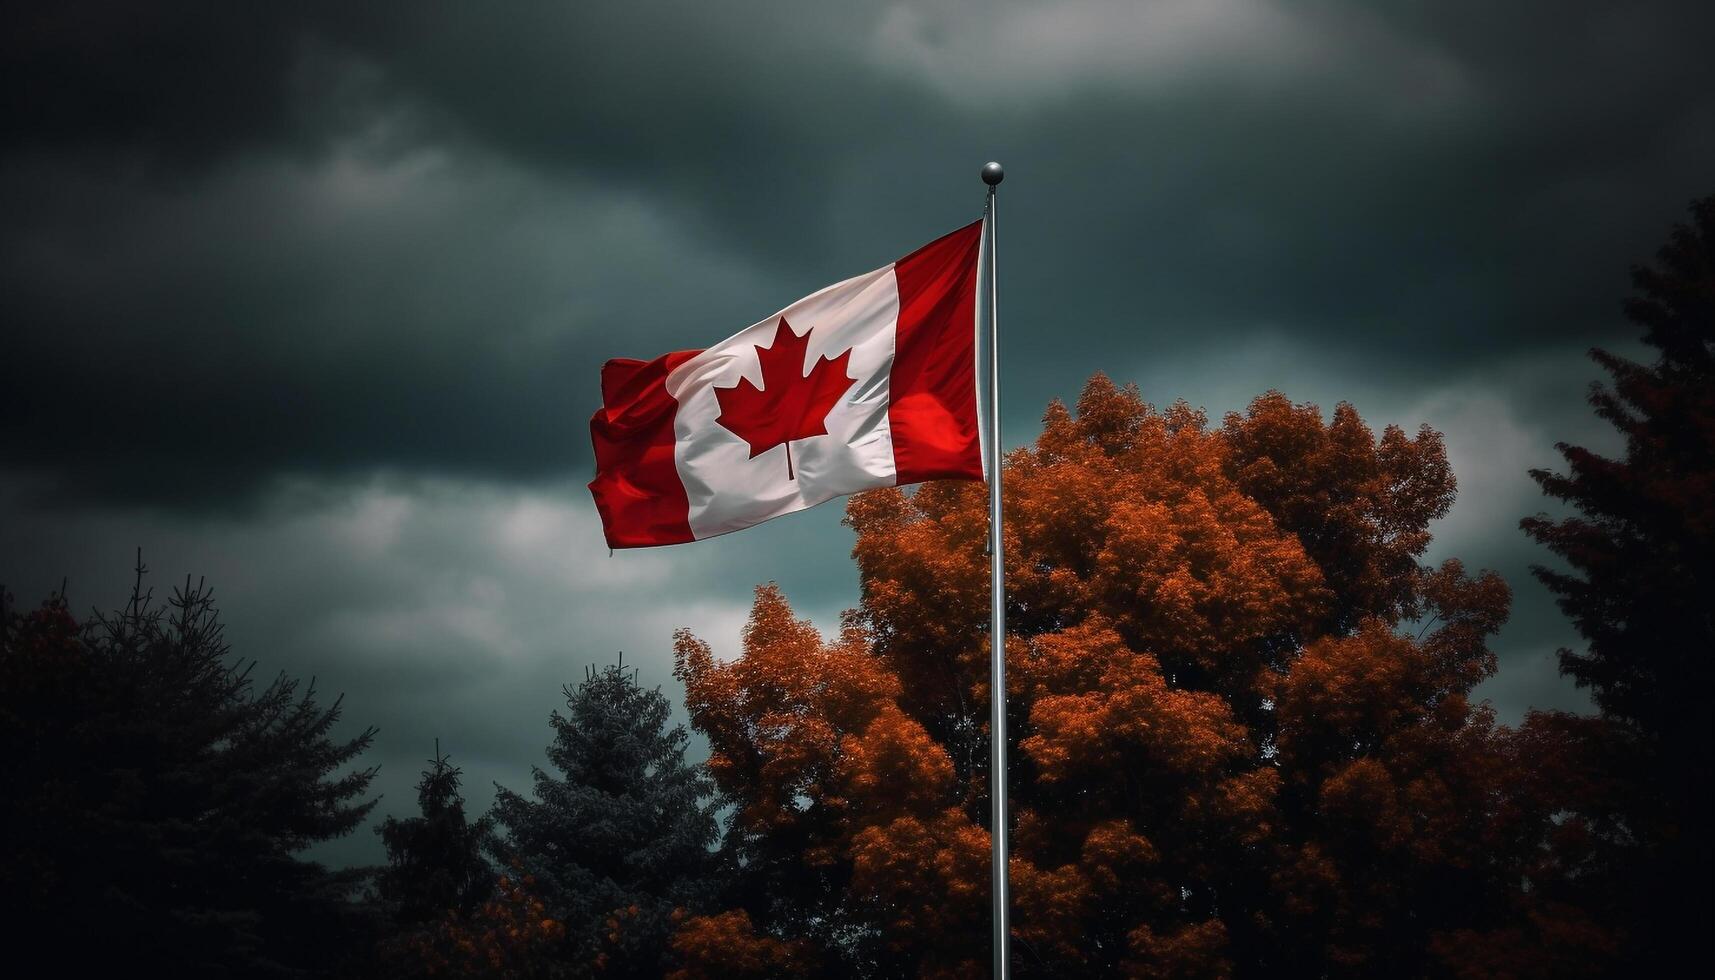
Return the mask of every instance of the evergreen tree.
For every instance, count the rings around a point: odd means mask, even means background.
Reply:
[[[1677,226],[1653,266],[1633,268],[1634,295],[1624,308],[1658,354],[1653,364],[1644,365],[1597,348],[1591,356],[1611,374],[1612,385],[1593,385],[1589,402],[1626,439],[1623,458],[1609,459],[1582,447],[1560,444],[1568,472],[1531,471],[1546,494],[1572,505],[1577,514],[1556,521],[1542,514],[1521,522],[1526,531],[1564,560],[1568,569],[1535,568],[1588,643],[1584,650],[1561,650],[1561,668],[1591,693],[1609,727],[1600,762],[1626,782],[1613,835],[1628,851],[1613,867],[1615,914],[1632,933],[1628,958],[1642,974],[1672,963],[1701,941],[1709,906],[1706,897],[1712,860],[1709,837],[1699,828],[1708,815],[1709,690],[1715,677],[1715,621],[1710,612],[1715,590],[1715,200],[1714,196],[1692,203],[1690,224]]]
[[[505,835],[493,853],[534,881],[553,917],[566,925],[566,956],[575,974],[599,971],[605,976],[659,977],[675,910],[705,905],[715,881],[712,846],[717,832],[707,776],[684,760],[688,736],[682,726],[666,727],[672,710],[661,690],[640,688],[635,671],[612,665],[599,670],[591,668],[577,688],[566,688],[567,714],[551,713],[554,738],[546,753],[558,775],[534,769],[534,800],[499,786],[493,814]]]
[[[37,951],[52,951],[57,972],[76,976],[115,972],[192,977],[323,975],[370,947],[369,920],[355,900],[363,871],[331,871],[300,856],[306,846],[348,833],[362,821],[374,802],[362,800],[374,771],[348,768],[370,742],[372,730],[346,741],[330,737],[341,707],[318,704],[314,687],[283,676],[257,688],[250,665],[232,663],[209,588],[187,581],[161,609],[143,588],[142,562],[126,609],[78,624],[61,593],[30,613],[0,612],[0,889],[0,917]]]
[[[449,912],[468,916],[491,894],[496,875],[483,854],[492,841],[492,817],[467,820],[460,788],[462,774],[439,749],[438,739],[435,756],[417,786],[420,816],[401,819],[389,816],[376,830],[386,850],[390,864],[377,876],[377,893],[402,925],[421,925]]]

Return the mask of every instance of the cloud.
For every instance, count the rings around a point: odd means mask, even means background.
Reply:
[[[374,724],[380,731],[364,763],[382,767],[375,789],[386,798],[377,815],[411,812],[414,782],[437,737],[466,772],[466,796],[475,808],[487,807],[494,781],[523,789],[551,734],[545,721],[588,664],[634,664],[644,685],[665,688],[683,724],[682,689],[672,677],[671,633],[687,626],[709,641],[720,656],[736,656],[753,586],[763,581],[762,564],[785,581],[787,594],[828,633],[837,630],[839,609],[856,603],[855,577],[846,563],[827,561],[851,540],[834,507],[784,519],[744,541],[714,540],[680,548],[606,554],[594,509],[582,487],[559,485],[533,490],[497,483],[390,476],[344,484],[292,481],[273,486],[259,510],[238,519],[122,509],[46,512],[32,508],[14,484],[0,498],[14,519],[0,527],[4,585],[28,606],[68,578],[75,611],[121,604],[135,547],[141,547],[158,597],[188,574],[212,584],[235,656],[258,661],[258,677],[281,673],[317,680],[325,702],[344,694],[344,736]],[[339,861],[379,861],[379,845],[366,829],[317,852]],[[841,565],[836,581],[819,585],[813,565]],[[754,557],[759,546],[777,557],[771,562]]]
[[[878,265],[975,215],[978,163],[999,155],[1012,173],[1001,198],[1008,342],[1014,423],[1028,422],[1048,397],[1137,354],[1187,364],[1206,343],[1242,344],[1262,323],[1283,339],[1282,356],[1246,368],[1252,394],[1309,351],[1345,350],[1355,372],[1415,385],[1544,343],[1610,342],[1626,265],[1649,253],[1715,156],[1715,87],[1683,17],[1578,4],[1556,7],[1559,43],[1544,43],[1538,18],[1489,9],[1080,0],[1072,3],[653,6],[544,5],[506,17],[465,5],[291,5],[254,22],[172,6],[142,23],[119,5],[38,12],[8,41],[19,54],[14,119],[0,143],[0,297],[10,342],[0,372],[0,433],[13,451],[4,466],[57,474],[60,499],[143,500],[192,508],[243,506],[276,476],[353,474],[384,466],[455,476],[542,480],[588,470],[583,429],[602,359],[702,346],[831,281]]]
[[[19,216],[0,273],[14,323],[24,323],[1,370],[9,405],[54,407],[10,416],[11,464],[64,467],[72,495],[173,501],[191,506],[252,491],[273,475],[386,466],[541,478],[588,465],[586,419],[599,403],[596,367],[607,355],[654,355],[656,343],[690,346],[746,316],[762,276],[684,236],[671,217],[647,200],[573,183],[548,183],[496,161],[427,148],[396,154],[375,151],[376,134],[338,147],[314,164],[265,157],[206,180],[196,194],[56,176],[39,161],[16,164],[1,177]],[[73,204],[31,205],[28,187],[74,183]],[[628,339],[642,325],[670,324],[642,344]],[[146,424],[114,428],[109,419],[140,416]]]
[[[1145,3],[1097,0],[1047,4],[1016,2],[954,2],[890,5],[879,17],[869,44],[868,57],[885,70],[921,80],[959,105],[984,110],[1055,105],[1094,91],[1125,91],[1144,99],[1165,100],[1199,87],[1257,90],[1316,79],[1358,62],[1383,77],[1360,96],[1375,105],[1405,97],[1416,112],[1431,102],[1457,100],[1466,90],[1458,65],[1434,49],[1400,34],[1361,7],[1338,10],[1260,0],[1157,0]]]

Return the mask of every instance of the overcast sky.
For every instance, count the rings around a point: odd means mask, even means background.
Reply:
[[[677,700],[669,633],[683,624],[731,654],[755,584],[772,579],[825,629],[857,595],[839,503],[692,546],[608,556],[587,490],[593,464],[587,430],[603,359],[707,346],[827,283],[877,267],[980,214],[982,162],[1003,160],[1001,248],[1007,443],[1033,439],[1044,407],[1102,369],[1161,405],[1183,398],[1218,417],[1271,387],[1328,409],[1346,399],[1373,425],[1428,423],[1446,434],[1461,492],[1430,553],[1500,570],[1516,591],[1497,676],[1481,689],[1505,719],[1586,701],[1556,674],[1552,651],[1577,637],[1526,569],[1545,555],[1517,531],[1517,519],[1546,507],[1524,470],[1556,464],[1555,441],[1614,447],[1585,404],[1590,345],[1639,352],[1620,310],[1630,264],[1649,258],[1691,198],[1715,192],[1715,7],[1705,3],[1160,0],[585,3],[47,3],[10,11],[0,50],[0,581],[29,605],[67,578],[76,608],[118,603],[139,545],[161,589],[189,574],[214,584],[236,652],[345,694],[347,730],[376,724],[381,812],[411,812],[415,778],[438,736],[485,807],[496,779],[521,790],[549,735],[545,716],[586,664],[624,658]],[[380,860],[368,830],[323,852],[335,860]]]

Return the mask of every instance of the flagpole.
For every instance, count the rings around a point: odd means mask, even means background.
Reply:
[[[1001,164],[992,161],[982,168],[981,176],[987,187],[985,218],[989,296],[988,368],[989,483],[990,496],[989,547],[991,562],[991,720],[991,750],[990,769],[993,926],[993,979],[1009,979],[1009,919],[1006,701],[1005,666],[1004,571],[1002,531],[1002,473],[999,354],[998,345],[996,187],[1005,178]]]

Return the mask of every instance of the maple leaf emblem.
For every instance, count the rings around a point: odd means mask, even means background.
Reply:
[[[782,316],[769,347],[756,346],[764,383],[760,389],[745,377],[734,387],[714,389],[721,411],[716,421],[749,444],[751,459],[778,445],[786,445],[787,479],[795,479],[791,459],[791,440],[827,434],[826,415],[856,380],[846,375],[851,349],[830,360],[825,355],[806,371],[805,364],[809,332],[799,337]]]

